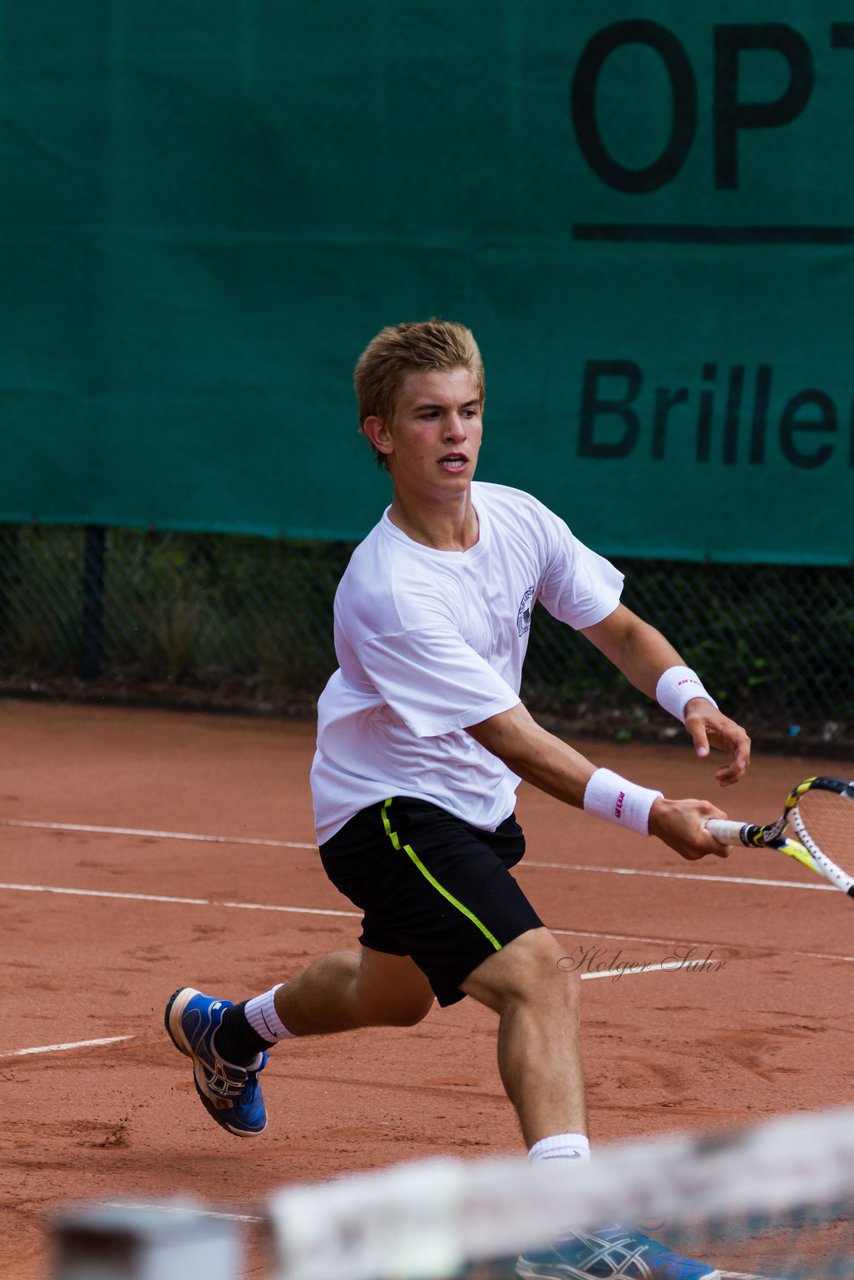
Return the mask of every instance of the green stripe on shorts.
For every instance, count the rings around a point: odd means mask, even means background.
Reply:
[[[402,845],[398,834],[392,830],[388,812],[393,798],[389,798],[383,803],[382,818],[385,832],[395,850],[405,852],[418,870],[433,887],[456,909],[473,923],[488,940],[496,951],[501,949],[501,944],[483,923],[472,912],[437,881],[420,859],[410,845]]]

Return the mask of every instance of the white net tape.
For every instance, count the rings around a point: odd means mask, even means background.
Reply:
[[[464,1263],[508,1257],[546,1242],[566,1229],[594,1231],[605,1223],[662,1220],[679,1227],[758,1215],[770,1218],[812,1206],[854,1205],[854,1109],[787,1117],[710,1139],[673,1136],[601,1148],[589,1164],[529,1165],[524,1159],[498,1158],[475,1162],[442,1159],[406,1164],[317,1185],[282,1190],[270,1202],[279,1280],[423,1280],[454,1275]],[[854,1275],[841,1269],[833,1275]]]

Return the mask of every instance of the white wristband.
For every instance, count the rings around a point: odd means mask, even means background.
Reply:
[[[598,768],[587,783],[583,799],[583,807],[586,812],[632,830],[642,835],[648,835],[649,814],[654,801],[662,796],[662,792],[648,789],[635,784],[606,768]]]
[[[656,700],[663,709],[684,723],[686,703],[692,699],[699,697],[705,699],[715,707],[718,705],[704,687],[698,675],[688,667],[679,665],[668,668],[660,677],[656,689]]]

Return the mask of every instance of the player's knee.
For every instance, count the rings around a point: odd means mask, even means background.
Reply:
[[[565,966],[564,950],[550,933],[542,931],[520,960],[518,978],[520,994],[526,1000],[557,1000],[572,1003],[576,1001],[580,990],[578,975]]]
[[[389,1025],[403,1027],[409,1027],[414,1026],[423,1021],[435,1002],[431,999],[427,1001],[391,1011]]]
[[[431,992],[430,996],[414,995],[409,998],[401,998],[399,993],[390,998],[388,993],[372,993],[370,997],[360,1002],[360,1015],[364,1025],[370,1025],[396,1027],[409,1027],[419,1024],[427,1015],[435,1002]]]
[[[564,950],[546,929],[537,929],[520,936],[482,964],[465,984],[469,993],[500,1012],[513,1005],[527,1005],[558,1004],[572,1008],[577,1004],[579,991],[578,975],[564,964]]]

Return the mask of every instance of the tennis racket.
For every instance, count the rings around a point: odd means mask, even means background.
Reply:
[[[722,844],[773,848],[795,859],[854,899],[854,782],[823,776],[806,779],[791,791],[786,799],[783,813],[777,821],[763,826],[710,818],[706,824],[710,834]],[[798,839],[785,834],[791,824]]]

